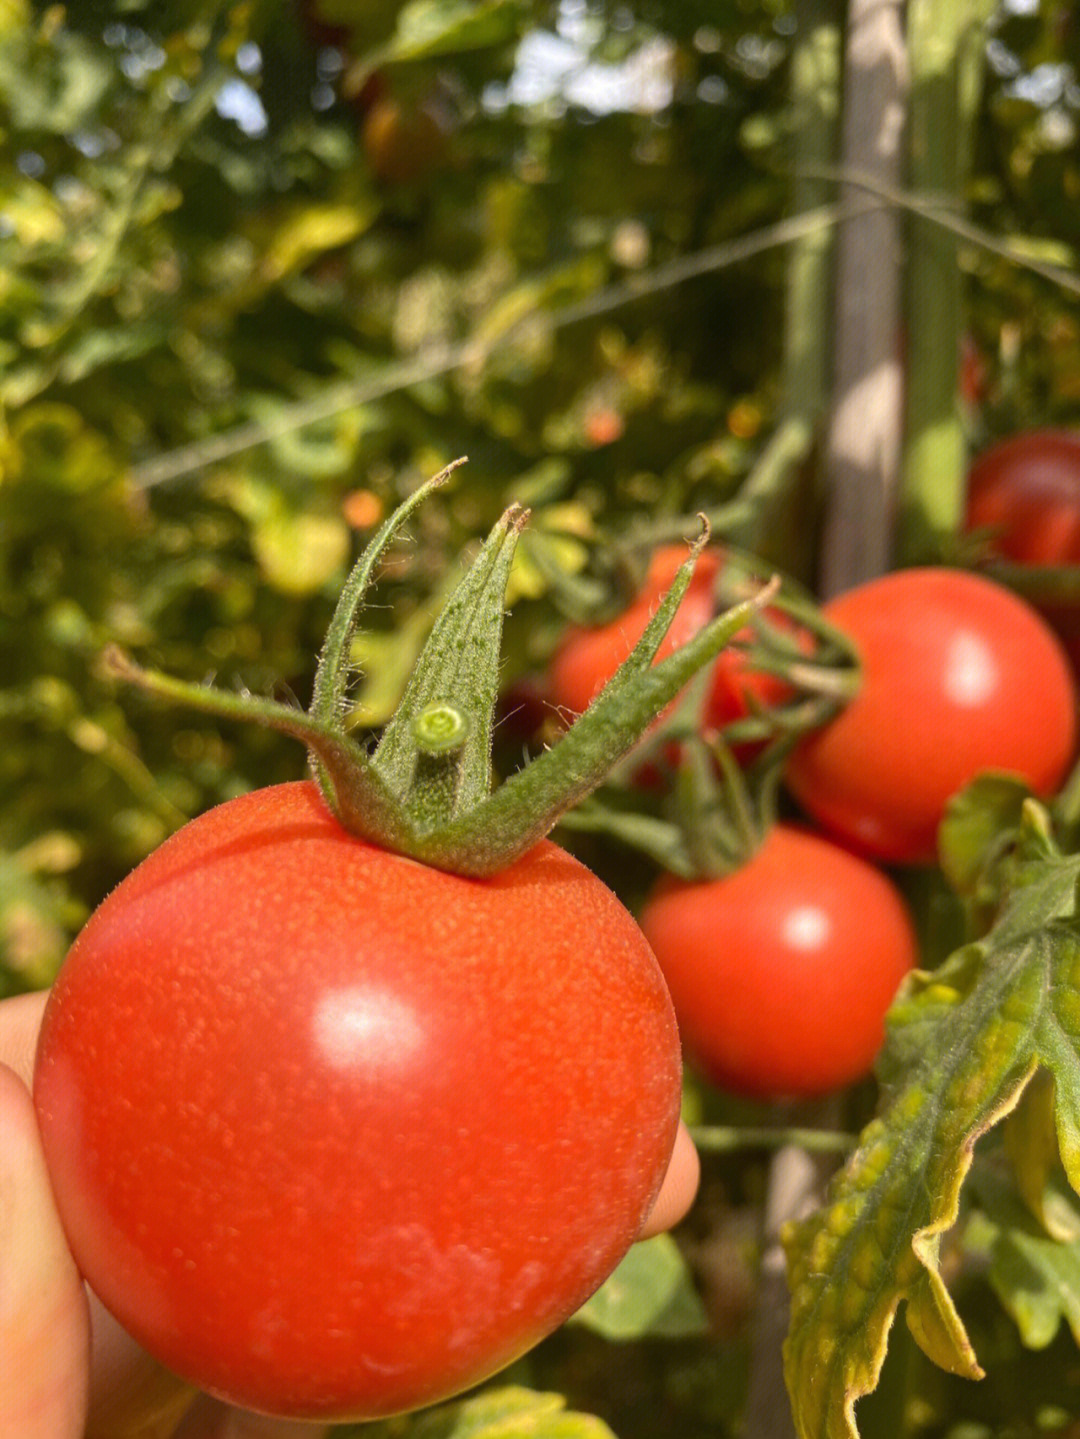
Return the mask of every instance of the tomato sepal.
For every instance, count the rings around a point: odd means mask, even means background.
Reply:
[[[577,723],[549,749],[497,787],[492,785],[491,744],[506,585],[514,550],[529,513],[513,505],[501,517],[435,623],[398,708],[371,754],[347,734],[344,717],[351,640],[383,550],[418,504],[447,479],[456,464],[432,478],[390,516],[366,548],[345,585],[324,644],[308,713],[270,699],[190,684],[138,665],[115,647],[105,654],[111,674],[158,696],[225,718],[262,724],[305,743],[324,800],[345,829],[381,847],[458,874],[484,878],[505,869],[542,839],[562,816],[598,786],[617,760],[635,746],[660,712],[778,590],[777,579],[717,617],[656,665],[654,660],[689,585],[697,558],[709,539],[707,525],[693,543],[635,647]],[[445,722],[452,720],[461,733],[452,746],[445,745]],[[436,733],[425,726],[434,705],[444,713]]]

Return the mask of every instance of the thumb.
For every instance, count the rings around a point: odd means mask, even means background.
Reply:
[[[0,1435],[19,1435],[21,1439],[80,1439],[85,1427],[89,1362],[89,1320],[85,1292],[55,1209],[30,1093],[14,1072],[0,1063]]]

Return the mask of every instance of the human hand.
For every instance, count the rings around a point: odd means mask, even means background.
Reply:
[[[29,1090],[35,1047],[46,995],[38,993],[0,1002],[0,1405],[0,1434],[27,1439],[324,1439],[329,1426],[256,1416],[197,1393],[142,1351],[83,1285],[56,1212]],[[691,1206],[699,1180],[698,1157],[688,1133],[681,1127],[665,1182],[640,1237],[644,1238],[675,1225]]]

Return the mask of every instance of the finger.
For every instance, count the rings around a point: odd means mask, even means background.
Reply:
[[[43,1012],[48,996],[48,992],[35,992],[3,1000],[0,1004],[0,1064],[5,1064],[19,1076],[27,1088],[31,1086],[35,1050]]]
[[[86,1439],[136,1439],[156,1439],[172,1433],[180,1414],[190,1404],[193,1391],[150,1359],[106,1312],[93,1295],[89,1296],[93,1338]],[[0,1001],[0,1065],[5,1064],[30,1087],[35,1048],[48,993],[32,993]],[[7,1364],[7,1350],[0,1347],[0,1373],[18,1373],[17,1367]],[[0,1165],[7,1168],[8,1124],[0,1123],[4,1152]],[[29,1098],[23,1088],[24,1119],[32,1125],[33,1113]],[[22,1433],[0,1422],[0,1435]],[[0,1241],[0,1252],[6,1265],[7,1240]],[[59,1228],[50,1193],[48,1211]],[[29,1183],[20,1173],[19,1186]],[[84,1372],[81,1391],[85,1393],[86,1377]],[[75,1272],[74,1262],[68,1256],[71,1272]],[[39,1145],[33,1127],[34,1147]]]
[[[184,1422],[176,1432],[175,1439],[326,1439],[331,1427],[323,1423],[313,1424],[294,1420],[276,1419],[239,1410],[204,1396],[191,1410]]]
[[[686,1126],[680,1123],[669,1167],[654,1205],[638,1237],[644,1239],[673,1227],[686,1215],[694,1201],[700,1180],[700,1159]]]
[[[89,1322],[86,1298],[78,1271],[67,1247],[54,1204],[30,1094],[12,1070],[0,1064],[0,1434],[29,1439],[80,1439],[84,1431],[89,1361]]]

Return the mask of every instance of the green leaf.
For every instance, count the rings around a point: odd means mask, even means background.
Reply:
[[[412,0],[400,10],[396,31],[385,56],[386,60],[410,61],[468,51],[506,43],[517,37],[522,19],[522,8],[518,0],[424,0]]]
[[[648,1337],[679,1338],[705,1333],[708,1327],[706,1316],[685,1261],[674,1239],[667,1233],[633,1246],[610,1277],[574,1316],[571,1322],[579,1323],[610,1340],[623,1341]]]
[[[945,1370],[975,1379],[983,1373],[939,1270],[939,1244],[958,1216],[960,1191],[978,1139],[1014,1109],[1035,1072],[1043,1066],[1055,1079],[1055,1123],[1060,1153],[1073,1188],[1080,1188],[1080,935],[1075,898],[1080,858],[1060,856],[1049,841],[1042,812],[1027,801],[1007,899],[997,922],[983,942],[960,949],[937,975],[915,977],[891,1013],[888,1047],[880,1070],[884,1085],[882,1111],[868,1126],[820,1212],[786,1232],[793,1319],[785,1350],[786,1373],[799,1439],[850,1439],[857,1434],[853,1406],[877,1384],[891,1323],[904,1300],[908,1327],[924,1352]]]
[[[358,1439],[614,1439],[612,1432],[599,1418],[565,1409],[566,1401],[560,1394],[535,1392],[518,1386],[508,1386],[482,1392],[472,1397],[410,1416],[377,1424],[360,1426],[354,1432]]]
[[[1026,1089],[1017,1108],[1009,1117],[1005,1126],[1005,1146],[1012,1163],[1020,1196],[1048,1236],[1062,1243],[1080,1239],[1080,1218],[1075,1197],[1068,1188],[1061,1166],[1055,1120],[1055,1096],[1052,1075],[1040,1070]]]
[[[982,895],[991,888],[990,872],[1006,851],[1019,826],[1024,802],[1032,793],[1024,781],[1008,773],[984,773],[957,793],[950,801],[939,829],[938,845],[941,867],[952,887],[961,895]]]
[[[989,1261],[989,1280],[1004,1308],[1016,1323],[1024,1344],[1031,1349],[1044,1349],[1056,1336],[1063,1320],[1068,1324],[1076,1341],[1080,1344],[1080,1239],[1062,1242],[1041,1231],[1015,1191],[1001,1174],[982,1172],[976,1184],[980,1208],[972,1217],[964,1237],[967,1252],[982,1253]]]

